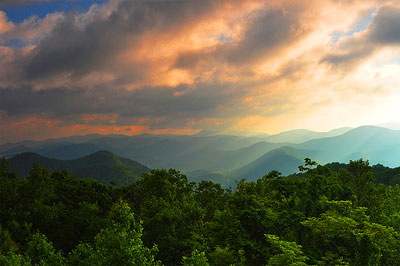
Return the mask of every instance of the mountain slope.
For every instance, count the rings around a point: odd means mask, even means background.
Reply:
[[[394,155],[400,154],[400,131],[373,126],[363,126],[349,131],[339,136],[312,140],[294,147],[298,148],[318,151],[315,155],[315,159],[322,163],[326,163],[334,161],[346,162],[351,159],[353,160],[362,157],[370,160],[374,163],[383,162],[398,165],[400,164],[400,159]],[[381,156],[385,154],[384,158]]]
[[[38,142],[28,141],[12,144],[5,144],[0,147],[0,156],[5,155],[10,156],[27,151],[34,152],[44,156],[64,160],[69,160],[87,155],[100,150],[108,150],[123,157],[131,159],[154,168],[175,168],[187,172],[199,170],[204,170],[209,173],[224,172],[243,167],[267,153],[281,147],[296,158],[303,160],[307,156],[321,164],[333,161],[344,162],[361,158],[370,160],[371,164],[381,163],[388,166],[395,167],[400,165],[400,131],[372,126],[365,126],[353,129],[341,128],[327,132],[316,132],[305,130],[296,130],[270,136],[256,136],[248,137],[244,136],[222,135],[212,132],[203,132],[193,135],[157,135],[145,134],[132,136],[120,135],[99,135],[77,136],[69,138],[53,139]],[[276,159],[276,168],[282,166],[281,160]],[[308,138],[316,138],[303,143],[295,144]],[[274,142],[280,140],[289,142]],[[283,168],[283,172],[287,171]]]
[[[101,150],[100,148],[93,144],[89,143],[67,143],[64,145],[60,145],[54,144],[38,151],[41,155],[52,158],[60,159],[65,160],[70,160],[86,156]]]
[[[239,168],[251,162],[267,152],[279,148],[282,144],[264,142],[262,141],[243,148],[232,150],[216,150],[212,149],[190,154],[185,154],[174,161],[178,168],[191,171],[196,170],[205,170],[211,172],[215,172]]]
[[[266,141],[276,143],[286,142],[293,143],[302,143],[310,140],[315,139],[330,137],[337,136],[343,134],[348,131],[352,129],[348,127],[344,127],[325,132],[319,132],[302,129],[292,130],[269,136],[265,138]]]
[[[133,182],[139,178],[144,172],[148,172],[151,170],[143,165],[135,161],[120,157],[108,151],[100,151],[81,158],[70,160],[59,160],[46,157],[30,152],[19,154],[10,159],[10,169],[18,173],[20,177],[26,176],[29,172],[34,162],[40,162],[41,165],[54,171],[67,170],[74,176],[82,178],[90,178],[95,179],[105,184],[108,184],[113,181],[120,185],[125,185]]]
[[[230,175],[240,179],[245,178],[250,181],[255,180],[263,176],[272,170],[276,170],[280,172],[284,175],[288,175],[297,171],[299,166],[303,164],[303,158],[298,155],[293,153],[289,151],[284,148],[279,148],[265,154],[251,163],[236,170],[232,171]]]

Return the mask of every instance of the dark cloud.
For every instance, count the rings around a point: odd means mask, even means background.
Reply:
[[[357,66],[364,61],[370,56],[372,55],[375,50],[374,46],[368,45],[370,46],[359,47],[359,46],[355,49],[350,49],[344,52],[331,53],[324,57],[320,62],[323,63],[327,63],[344,72],[348,71]]]
[[[300,25],[298,20],[302,12],[301,10],[295,9],[289,10],[273,9],[259,10],[253,15],[253,19],[246,29],[241,41],[237,44],[227,44],[225,48],[225,59],[229,62],[239,64],[261,60],[276,53],[281,51],[300,37],[304,37],[305,34],[299,34],[300,30]]]
[[[321,63],[327,63],[343,71],[348,71],[357,66],[366,60],[382,47],[394,45],[400,45],[400,9],[391,7],[382,7],[365,32],[362,34],[350,37],[339,43],[339,49],[335,52],[329,54],[321,60]]]
[[[205,61],[209,61],[211,59],[210,57],[211,53],[207,51],[201,50],[195,50],[197,51],[192,51],[180,53],[177,58],[174,64],[173,65],[174,68],[185,69],[194,69],[198,67],[201,63]]]
[[[325,9],[322,3],[302,1],[197,0],[117,0],[93,7],[86,13],[61,14],[43,22],[39,18],[15,24],[7,33],[10,39],[26,40],[27,47],[0,47],[0,115],[10,121],[30,121],[53,122],[58,129],[65,125],[126,126],[142,126],[152,128],[185,128],[197,126],[208,119],[223,124],[241,117],[245,121],[249,115],[266,122],[271,117],[304,112],[307,106],[316,111],[315,102],[325,103],[323,98],[337,95],[325,84],[332,80],[329,72],[324,77],[316,77],[318,62],[325,63],[351,74],[351,70],[376,52],[382,47],[399,44],[399,8],[381,8],[367,30],[339,40],[338,44],[329,47],[322,43],[332,31],[337,30],[336,25],[325,26],[336,18],[336,14],[326,13],[336,9]],[[336,10],[347,16],[356,16],[361,13],[343,9]],[[342,22],[337,25],[342,29],[347,22]],[[320,75],[325,75],[323,68]]]
[[[141,86],[130,91],[122,87],[152,72],[151,66],[144,63],[131,64],[126,70],[120,61],[115,61],[123,52],[135,50],[139,47],[140,37],[148,32],[152,35],[174,33],[209,16],[223,4],[224,0],[138,1],[122,1],[109,17],[92,19],[83,24],[79,14],[71,13],[64,17],[27,57],[20,56],[9,66],[22,71],[22,81],[11,87],[0,88],[1,105],[0,112],[5,112],[8,117],[20,117],[34,116],[46,119],[56,119],[73,122],[86,115],[116,114],[119,123],[128,125],[144,117],[165,117],[164,124],[170,126],[191,119],[200,119],[204,117],[232,117],[251,113],[253,111],[241,100],[247,96],[249,88],[254,85],[249,82],[242,84],[212,79],[204,83],[197,81],[190,85],[182,85],[174,87],[162,86]],[[296,26],[300,15],[298,10],[284,11],[280,9],[264,9],[250,15],[249,22],[242,37],[237,44],[227,41],[213,49],[183,53],[175,63],[175,68],[195,68],[203,60],[221,60],[229,63],[244,64],[257,60],[265,54],[269,55],[275,53],[282,46],[289,45],[299,37]],[[97,71],[116,73],[112,82],[102,84],[96,83],[95,87],[87,88],[75,81]],[[65,74],[69,74],[65,87],[44,85],[45,89],[34,89],[35,85],[45,83],[53,77]],[[251,69],[239,73],[243,76],[253,76]],[[227,0],[232,3],[236,0]]]
[[[116,10],[105,20],[95,20],[83,27],[77,22],[76,14],[70,14],[44,39],[40,43],[24,64],[23,70],[27,79],[47,78],[62,73],[68,73],[77,78],[99,70],[111,71],[115,70],[116,58],[128,49],[139,49],[140,36],[147,32],[162,34],[166,32],[185,27],[190,23],[198,22],[201,16],[209,16],[225,2],[221,0],[178,0],[174,1],[122,1]],[[294,8],[286,10],[266,8],[253,13],[249,17],[249,22],[241,39],[236,43],[228,41],[209,51],[193,52],[186,52],[179,56],[175,64],[176,68],[194,68],[207,59],[213,59],[241,65],[264,59],[269,56],[274,56],[295,41],[304,36],[307,32],[299,27],[299,18],[304,10]],[[133,66],[132,74],[146,66]]]
[[[169,122],[175,120],[179,117],[194,118],[198,118],[206,116],[214,116],[218,108],[222,105],[232,106],[230,105],[239,98],[243,97],[243,91],[239,90],[232,90],[232,84],[228,85],[213,86],[204,84],[199,88],[195,90],[187,86],[171,87],[150,87],[135,91],[98,89],[94,90],[75,90],[58,88],[53,90],[47,90],[35,91],[29,88],[13,89],[4,89],[0,90],[1,105],[0,106],[0,112],[4,112],[11,117],[37,116],[49,119],[64,119],[70,117],[75,117],[85,114],[110,114],[115,113],[123,120],[139,119],[143,117],[151,117],[156,118],[161,116],[167,118]]]
[[[210,12],[223,1],[212,0],[160,1],[137,1],[122,1],[116,10],[105,20],[95,20],[83,27],[77,22],[76,14],[69,14],[63,22],[59,23],[49,35],[41,41],[39,45],[32,53],[25,67],[25,75],[27,79],[43,78],[60,73],[70,73],[76,76],[81,76],[96,70],[110,67],[114,59],[127,49],[135,49],[140,35],[148,31],[155,31],[160,34],[175,27],[183,27],[187,24]]]
[[[54,29],[48,37],[41,41],[39,45],[32,53],[29,57],[24,69],[25,77],[29,79],[44,78],[54,75],[66,72],[81,76],[90,72],[101,66],[108,61],[111,55],[116,53],[122,44],[121,39],[123,35],[115,34],[118,30],[98,22],[94,24],[89,25],[86,31],[79,28],[75,21],[75,16],[71,13],[59,24]]]
[[[216,60],[220,63],[223,62],[240,66],[245,66],[252,63],[262,62],[270,57],[274,57],[284,52],[286,48],[305,36],[309,33],[309,29],[302,29],[299,20],[304,11],[300,8],[292,8],[289,10],[266,8],[255,12],[249,16],[243,35],[238,41],[226,41],[211,50],[194,51],[181,53],[174,64],[175,67],[185,69],[194,69],[205,62]]]
[[[19,5],[32,4],[44,2],[49,2],[53,0],[0,0],[0,7],[17,6]]]
[[[400,8],[385,7],[381,9],[380,8],[379,12],[375,18],[373,23],[371,27],[371,32],[369,36],[369,40],[377,44],[390,45],[400,45]]]

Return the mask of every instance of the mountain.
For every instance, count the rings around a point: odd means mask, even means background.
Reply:
[[[215,173],[209,172],[205,170],[197,170],[191,172],[185,173],[190,181],[193,182],[210,181],[221,184],[222,186],[227,188],[234,185],[234,181],[231,177],[223,175],[224,174],[219,173]]]
[[[5,144],[0,146],[0,156],[7,155],[8,158],[23,152],[33,152],[43,156],[63,160],[70,160],[83,157],[101,150],[106,150],[148,166],[152,168],[174,168],[185,172],[206,171],[202,173],[210,173],[214,177],[233,171],[247,166],[267,154],[277,149],[291,155],[295,158],[302,160],[307,157],[322,164],[334,161],[341,162],[362,158],[370,160],[371,164],[379,163],[392,167],[400,166],[400,131],[373,126],[365,126],[353,129],[347,128],[341,128],[325,132],[317,132],[306,130],[295,130],[268,136],[263,135],[250,136],[225,135],[220,132],[202,131],[193,135],[159,135],[145,134],[132,136],[122,135],[94,135],[79,136],[41,141],[24,141],[17,143]],[[284,173],[292,169],[296,170],[298,165],[294,167],[287,165],[280,161],[285,158],[282,153],[276,152],[269,155],[268,164],[269,169],[276,168]],[[277,156],[273,161],[272,155]]]
[[[178,168],[191,171],[196,170],[204,170],[214,172],[225,171],[223,170],[234,169],[243,166],[251,162],[267,152],[268,152],[280,147],[283,144],[270,143],[261,141],[243,148],[231,150],[223,150],[222,148],[216,149],[210,148],[209,150],[199,151],[189,154],[184,154],[180,157],[176,158],[173,164],[178,166]]]
[[[44,156],[62,160],[68,160],[85,156],[100,150],[108,150],[114,153],[149,166],[152,168],[174,168],[187,171],[201,170],[205,170],[213,172],[237,168],[251,162],[267,152],[284,145],[284,143],[269,143],[264,141],[264,137],[256,136],[251,137],[227,135],[220,135],[211,133],[203,132],[205,134],[185,135],[157,135],[145,134],[133,136],[119,135],[92,135],[83,142],[75,142],[77,139],[82,140],[84,136],[59,139],[59,143],[52,138],[49,142],[44,141],[28,145],[3,145],[3,149],[11,148],[0,153],[0,156],[12,157],[16,154],[24,152],[34,152]]]
[[[40,141],[28,140],[24,140],[19,142],[13,143],[7,143],[0,145],[0,154],[5,155],[6,155],[8,151],[15,148],[19,146],[23,146],[27,148],[24,152],[28,151],[30,149],[36,149],[41,146],[48,144],[73,143],[82,143],[86,142],[102,137],[106,136],[110,137],[114,135],[87,134],[89,135],[80,135],[68,137],[58,138],[51,138]]]
[[[17,146],[12,146],[1,154],[2,156],[11,157],[15,156],[17,154],[28,152],[33,152],[36,150],[33,148],[31,148],[24,145],[19,145]]]
[[[47,157],[60,159],[69,160],[82,157],[91,154],[100,150],[100,148],[95,145],[91,143],[67,143],[63,144],[52,144],[48,146],[44,149],[44,148],[38,150],[39,153]]]
[[[400,165],[400,142],[400,131],[374,126],[363,126],[351,130],[339,136],[334,137],[311,140],[302,144],[295,146],[296,148],[316,151],[313,159],[317,160],[321,163],[327,163],[333,161],[346,162],[361,158],[370,160],[372,164],[379,163],[384,163],[389,166],[396,166]]]
[[[348,131],[352,129],[348,127],[344,127],[325,132],[320,132],[312,131],[304,129],[300,129],[283,132],[275,135],[268,136],[268,137],[264,139],[269,142],[278,143],[284,142],[295,143],[301,143],[314,139],[337,136],[343,134]]]
[[[95,179],[105,184],[108,184],[113,181],[120,185],[125,185],[133,182],[139,178],[145,172],[150,172],[149,168],[135,161],[120,157],[108,151],[99,151],[87,156],[71,160],[58,160],[42,156],[36,153],[28,152],[16,155],[10,159],[10,170],[17,172],[20,177],[26,177],[32,167],[33,163],[38,162],[43,166],[54,171],[68,170],[73,175],[80,178],[90,178]]]
[[[310,141],[300,144],[288,146],[283,146],[267,153],[249,164],[231,172],[231,175],[240,178],[248,178],[252,179],[261,177],[272,170],[277,170],[281,172],[285,175],[296,172],[299,165],[303,165],[303,159],[307,157],[317,161],[322,164],[334,161],[343,162],[347,162],[350,160],[356,160],[361,158],[369,160],[371,164],[376,164],[380,163],[391,167],[400,166],[400,131],[373,126],[365,126],[353,129],[347,131],[343,134],[336,136],[310,140]],[[339,130],[334,133],[341,132]]]
[[[246,178],[246,180],[251,181],[256,180],[261,177],[273,170],[276,170],[280,172],[284,175],[287,175],[295,172],[298,170],[298,166],[303,165],[303,158],[296,154],[289,148],[283,147],[272,151],[265,154],[254,161],[238,169],[233,171],[228,175],[236,177],[236,179]],[[299,155],[302,151],[297,151]]]

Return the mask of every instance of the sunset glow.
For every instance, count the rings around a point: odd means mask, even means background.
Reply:
[[[297,128],[325,131],[338,127],[400,122],[400,2],[387,0],[356,0],[352,1],[330,0],[317,1],[261,0],[151,0],[67,1],[63,6],[50,1],[18,1],[0,1],[0,143],[25,139],[40,139],[93,133],[106,134],[192,134],[202,130],[232,130],[274,133]],[[31,6],[31,13],[24,12]]]

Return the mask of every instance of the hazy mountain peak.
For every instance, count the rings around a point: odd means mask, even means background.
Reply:
[[[351,127],[343,127],[339,128],[333,129],[329,131],[327,132],[329,133],[336,134],[338,135],[343,134],[354,128]]]
[[[266,141],[273,142],[278,142],[299,143],[303,143],[313,139],[318,139],[328,137],[332,137],[337,136],[343,134],[351,129],[352,128],[344,127],[342,128],[334,129],[330,131],[326,132],[321,132],[313,131],[306,129],[296,129],[283,132],[270,136],[266,138]]]
[[[217,131],[203,130],[200,131],[192,135],[193,136],[200,136],[198,137],[209,136],[216,135],[220,132]]]

